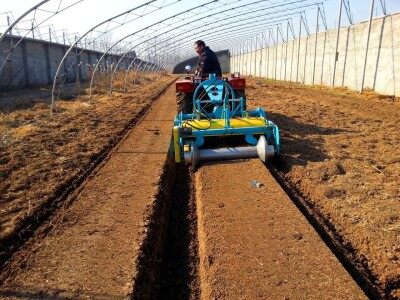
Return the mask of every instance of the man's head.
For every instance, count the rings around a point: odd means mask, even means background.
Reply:
[[[204,42],[205,41],[199,40],[197,41],[196,41],[194,45],[196,47],[194,48],[196,53],[200,55],[204,50],[206,46]]]

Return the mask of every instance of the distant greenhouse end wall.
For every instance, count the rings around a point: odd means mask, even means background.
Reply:
[[[250,52],[231,57],[232,72],[239,72],[246,75],[311,84],[319,84],[338,87],[347,87],[356,91],[361,91],[368,31],[368,21],[346,27],[342,27],[339,32],[339,43],[336,67],[335,78],[333,78],[334,71],[335,53],[337,30],[330,30],[298,39]],[[400,13],[384,17],[373,19],[371,25],[371,31],[365,71],[364,89],[369,88],[381,94],[388,95],[400,96]]]
[[[230,72],[230,68],[231,58],[229,50],[223,50],[221,51],[217,51],[215,52],[220,63],[222,71],[222,73],[228,73]],[[198,65],[198,58],[197,56],[186,60],[178,64],[174,67],[173,72],[175,74],[180,74],[185,73],[185,66],[187,65],[191,65],[194,70]]]

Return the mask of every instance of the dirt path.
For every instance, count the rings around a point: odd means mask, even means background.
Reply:
[[[160,178],[165,161],[170,135],[171,121],[175,112],[175,93],[173,85],[158,101],[141,123],[134,128],[129,135],[112,154],[109,159],[96,174],[89,179],[71,206],[61,211],[52,221],[51,228],[44,238],[39,237],[14,256],[3,273],[0,281],[5,280],[1,285],[0,295],[5,298],[65,297],[76,298],[123,298],[131,293],[138,271],[137,261],[141,246],[146,236],[149,219],[154,204]]]
[[[294,205],[262,163],[257,160],[243,161],[205,165],[198,170],[195,181],[199,229],[199,237],[200,267],[202,294],[203,299],[267,299],[365,299],[366,297],[307,221]],[[262,184],[259,188],[252,186],[252,179]]]

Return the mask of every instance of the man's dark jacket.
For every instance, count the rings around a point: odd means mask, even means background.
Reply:
[[[222,73],[219,61],[215,53],[207,46],[204,50],[199,56],[199,65],[196,73],[198,77],[207,77],[209,74],[214,73],[219,77],[222,77]]]

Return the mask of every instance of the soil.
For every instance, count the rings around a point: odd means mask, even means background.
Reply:
[[[152,279],[158,279],[154,274],[150,274],[145,268],[156,269],[158,264],[152,265],[148,261],[160,261],[161,238],[153,232],[155,227],[165,227],[167,206],[159,196],[163,193],[174,177],[166,163],[170,137],[171,120],[176,112],[174,87],[170,87],[157,103],[157,108],[153,107],[140,122],[111,154],[106,161],[84,184],[70,205],[61,208],[53,218],[18,252],[8,262],[0,278],[1,285],[0,294],[5,298],[57,298],[68,299],[87,298],[122,299],[134,294],[148,295]],[[155,252],[155,257],[147,256],[146,252]],[[143,257],[148,259],[142,267]],[[157,243],[159,249],[153,249]],[[165,79],[165,84],[172,79]]]
[[[176,110],[173,86],[151,107],[156,98],[175,78],[167,76],[139,83],[126,94],[116,92],[111,97],[100,83],[97,87],[91,104],[86,95],[57,102],[54,119],[50,117],[45,92],[36,90],[25,100],[26,92],[8,93],[0,108],[0,238],[2,270],[0,277],[0,295],[4,298],[157,298],[170,297],[195,298],[366,298],[363,292],[264,166],[257,159],[205,164],[195,173],[194,186],[188,171],[167,159],[172,120]],[[303,195],[309,208],[328,224],[346,251],[370,273],[380,291],[388,297],[400,297],[400,150],[399,143],[400,105],[398,99],[376,95],[370,92],[360,95],[344,89],[332,89],[248,78],[248,107],[262,105],[282,131],[282,159],[269,167]],[[252,180],[260,181],[259,187],[253,185]]]
[[[137,121],[138,117],[161,92],[173,81],[175,77],[164,77],[151,81],[147,80],[124,95],[117,92],[110,96],[107,91],[98,89],[91,104],[88,100],[88,96],[83,95],[75,99],[67,101],[58,101],[53,119],[49,113],[49,96],[50,90],[45,88],[8,93],[0,99],[0,244],[0,264],[6,260],[10,251],[14,249],[23,235],[29,235],[35,224],[40,222],[59,205],[60,199],[65,196],[65,192],[74,189],[77,181],[98,163],[100,158],[115,145],[125,131]]]
[[[253,107],[259,105],[266,109],[270,118],[280,127],[282,138],[282,164],[278,169],[287,181],[304,195],[310,207],[322,217],[340,237],[344,246],[353,252],[356,260],[371,272],[381,290],[388,295],[399,297],[400,281],[400,142],[400,100],[368,92],[361,94],[345,89],[331,89],[320,86],[311,87],[298,84],[266,80],[262,79],[248,78],[247,96],[249,105]]]
[[[200,291],[198,276],[198,267],[199,263],[198,256],[197,221],[193,182],[189,171],[187,167],[183,165],[179,165],[176,171],[176,178],[172,195],[169,219],[162,264],[161,264],[158,299],[199,299]]]
[[[240,161],[205,164],[196,173],[196,201],[198,210],[202,299],[366,299],[365,295],[304,217],[294,205],[273,177],[258,159]]]

